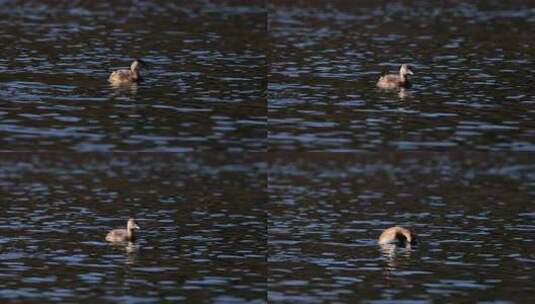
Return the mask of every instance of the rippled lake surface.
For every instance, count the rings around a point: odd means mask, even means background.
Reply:
[[[530,29],[535,28],[535,7],[531,1],[283,1],[276,0],[268,5],[268,30],[270,42],[270,65],[268,94],[270,150],[319,150],[323,151],[396,149],[401,150],[427,149],[432,150],[467,148],[474,150],[535,151],[535,126],[533,122],[535,100],[533,64],[535,45]],[[374,86],[378,78],[383,72],[397,72],[401,63],[410,63],[414,68],[413,87],[403,91],[381,91]]]
[[[498,303],[533,302],[535,291],[532,274],[535,267],[535,170],[535,166],[528,155],[484,154],[376,154],[365,156],[352,156],[344,154],[312,154],[274,155],[270,171],[268,232],[269,271],[268,298],[271,303],[389,303],[393,301],[416,303],[433,301],[473,303],[479,301]],[[420,244],[409,247],[379,247],[375,241],[383,229],[395,225],[409,226],[419,236]]]
[[[43,303],[47,302],[66,303],[179,303],[264,303],[266,292],[266,236],[265,203],[267,199],[266,186],[266,164],[260,157],[244,156],[239,158],[210,155],[123,155],[91,155],[24,154],[20,155],[3,155],[0,162],[0,303]],[[125,225],[128,216],[135,216],[140,228],[135,244],[112,245],[103,240],[107,231]]]
[[[62,150],[87,151],[130,150],[175,151],[203,150],[254,151],[266,150],[266,101],[265,97],[266,75],[266,12],[262,1],[14,1],[0,1],[0,141],[1,149],[14,150]],[[129,66],[134,58],[143,58],[149,65],[143,72],[145,81],[137,85],[114,89],[106,81],[112,70]]]

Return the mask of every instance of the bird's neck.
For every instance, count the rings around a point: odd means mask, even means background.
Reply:
[[[138,78],[139,80],[140,76],[139,69],[132,69],[132,72],[131,70],[133,77],[133,79],[137,80]]]
[[[129,240],[134,240],[134,233],[133,229],[127,229],[127,236]]]
[[[408,76],[404,73],[400,73],[400,79],[401,83],[406,84],[404,83],[408,83]]]

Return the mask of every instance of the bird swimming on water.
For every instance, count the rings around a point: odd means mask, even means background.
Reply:
[[[399,71],[399,75],[394,74],[390,74],[382,76],[378,79],[377,85],[379,88],[388,89],[402,88],[406,88],[410,87],[410,83],[407,75],[414,75],[410,68],[410,66],[406,64],[402,64]]]
[[[145,62],[140,59],[135,59],[132,63],[129,70],[125,69],[114,71],[109,75],[108,81],[112,84],[118,85],[123,84],[129,84],[141,81],[141,77],[140,72],[141,67],[146,66]]]
[[[415,236],[411,232],[411,231],[405,228],[399,226],[395,226],[384,230],[379,237],[378,241],[380,245],[386,244],[390,244],[395,243],[393,244],[408,245],[412,245],[416,244],[416,240]]]
[[[140,229],[140,228],[135,222],[134,218],[130,218],[127,222],[127,228],[125,229],[114,229],[109,232],[106,236],[106,240],[110,242],[123,242],[127,241],[132,242],[135,240],[134,229]]]

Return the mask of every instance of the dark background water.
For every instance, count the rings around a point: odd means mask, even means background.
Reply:
[[[263,1],[0,1],[0,150],[64,150],[87,151],[130,150],[175,151],[205,150],[254,151],[266,149],[266,101],[265,97],[266,75],[266,15]],[[134,58],[142,58],[150,64],[143,73],[145,81],[140,84],[121,89],[111,88],[106,79],[112,70],[129,66]]]
[[[261,157],[245,155],[241,157],[214,155],[93,154],[73,155],[41,154],[3,155],[0,164],[0,302],[55,302],[68,303],[89,302],[152,303],[156,302],[265,303],[266,287],[266,163]],[[141,229],[134,245],[111,245],[103,239],[110,229],[125,226],[128,216],[135,216]]]
[[[535,268],[535,166],[529,155],[459,153],[455,154],[371,154],[358,156],[332,153],[284,154],[280,153],[272,156],[269,175],[268,260],[269,269],[268,298],[270,302],[301,303],[340,303],[404,301],[474,302],[489,301],[494,303],[533,302],[534,297],[533,272]],[[409,226],[419,237],[420,244],[411,248],[379,247],[376,240],[382,230],[393,225]]]
[[[533,121],[535,98],[533,87],[535,48],[532,30],[535,26],[535,4],[530,1],[286,1],[269,1],[268,10],[269,60],[270,64],[268,96],[270,150],[319,150],[323,151],[396,149],[403,150],[427,149],[432,150],[455,149],[525,151],[535,151],[535,125]],[[401,93],[380,91],[374,85],[382,72],[397,72],[401,63],[410,63],[414,68],[413,87]]]

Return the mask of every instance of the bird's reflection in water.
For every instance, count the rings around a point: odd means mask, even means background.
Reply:
[[[133,265],[136,261],[137,254],[139,250],[139,246],[132,242],[128,242],[128,244],[125,249],[126,251],[126,264],[131,265]]]
[[[138,84],[136,83],[131,83],[127,84],[109,84],[112,89],[112,94],[110,94],[114,97],[127,96],[129,95],[133,97],[137,94],[138,88]]]
[[[386,264],[384,268],[384,274],[386,279],[391,279],[392,273],[409,264],[411,256],[412,249],[410,244],[405,245],[393,244],[380,244],[380,249],[382,256],[386,259]]]
[[[139,250],[139,245],[138,245],[133,242],[120,242],[118,243],[114,243],[113,246],[118,250],[123,250],[126,254],[126,258],[125,263],[129,265],[131,265],[135,263],[136,262],[137,254]]]
[[[412,96],[412,93],[404,88],[401,88],[399,92],[398,93],[399,98],[403,100]]]

